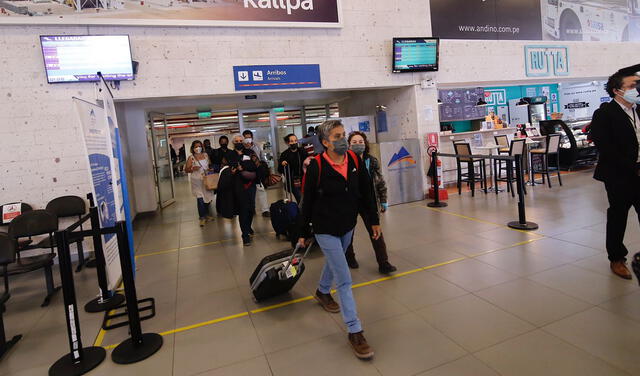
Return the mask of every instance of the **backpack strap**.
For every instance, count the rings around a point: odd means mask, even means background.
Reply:
[[[318,166],[318,175],[317,184],[319,184],[320,180],[322,165],[321,155],[316,155],[314,158]],[[301,190],[304,195],[304,189],[306,185],[306,180],[308,169],[304,174],[302,180],[302,185]]]

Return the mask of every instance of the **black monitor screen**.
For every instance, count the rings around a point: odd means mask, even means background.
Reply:
[[[393,73],[424,71],[437,71],[439,59],[439,38],[393,38]]]

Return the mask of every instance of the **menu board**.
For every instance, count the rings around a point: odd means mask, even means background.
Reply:
[[[480,119],[486,117],[486,108],[481,106],[476,106],[479,100],[484,97],[484,88],[468,88],[466,89],[461,89],[439,90],[439,98],[442,103],[440,106],[440,122],[453,121],[459,121]]]

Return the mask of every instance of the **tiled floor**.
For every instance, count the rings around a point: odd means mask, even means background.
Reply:
[[[286,248],[288,243],[275,239],[268,219],[256,217],[254,228],[258,234],[252,247],[241,246],[236,221],[217,220],[200,229],[195,217],[195,204],[184,181],[178,182],[178,202],[162,212],[135,222],[138,297],[155,297],[158,316],[142,323],[145,331],[163,333],[165,343],[160,352],[142,363],[125,366],[115,365],[110,358],[89,374],[98,375],[418,375],[427,376],[564,375],[640,375],[640,289],[636,281],[624,281],[610,274],[604,250],[605,193],[601,184],[592,180],[588,171],[564,176],[565,187],[536,186],[527,197],[528,218],[541,224],[538,232],[524,233],[507,229],[504,224],[517,218],[516,200],[505,194],[452,195],[447,208],[434,211],[421,202],[392,207],[382,220],[391,260],[400,269],[396,278],[381,280],[365,230],[358,226],[355,243],[361,267],[353,272],[356,299],[367,337],[377,353],[372,361],[360,361],[350,352],[341,316],[325,313],[309,296],[315,290],[323,260],[320,250],[308,257],[306,273],[290,294],[257,305],[250,297],[248,278],[261,257]],[[24,339],[0,361],[0,375],[45,375],[49,366],[68,349],[61,294],[46,308],[39,307],[44,282],[40,272],[11,279],[12,293],[4,320],[8,334],[23,333]],[[127,329],[115,329],[98,337],[101,315],[80,313],[84,346],[96,343],[109,349],[128,337]],[[97,288],[94,269],[75,274],[79,306],[91,299]],[[626,240],[632,252],[640,249],[640,226],[632,214]],[[280,193],[271,190],[272,202]]]

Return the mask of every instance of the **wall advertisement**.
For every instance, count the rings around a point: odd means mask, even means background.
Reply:
[[[410,139],[406,140],[380,143],[380,149],[382,172],[388,187],[388,203],[392,205],[422,200],[424,196],[422,172],[422,160],[420,152],[420,141],[417,139]]]
[[[433,35],[445,39],[519,40],[559,40],[620,42],[618,41],[640,40],[639,35],[640,2],[636,0],[596,0],[590,1],[572,0],[430,0]]]
[[[0,4],[5,11],[0,16],[0,24],[85,24],[183,26],[239,26],[264,27],[341,27],[341,13],[340,0],[163,0],[116,0],[112,1],[92,0],[80,0],[52,2],[34,2],[2,0]]]

